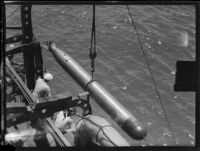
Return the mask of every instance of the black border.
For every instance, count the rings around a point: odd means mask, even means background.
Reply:
[[[1,134],[3,134],[3,136],[1,136],[1,144],[5,144],[5,138],[4,136],[6,131],[6,127],[5,123],[6,119],[5,120],[6,116],[5,111],[6,107],[6,103],[5,99],[6,95],[5,82],[5,75],[4,77],[5,73],[5,43],[6,35],[6,31],[5,26],[6,28],[6,21],[5,23],[6,19],[6,13],[5,6],[1,1],[1,16],[2,14],[1,19],[1,39],[2,37],[1,42],[1,68],[0,70],[3,69],[3,71],[1,71],[1,77],[2,75],[1,80],[2,80],[1,87],[1,113],[5,113],[2,115],[1,116],[1,122],[4,122],[3,124],[1,123]],[[3,125],[3,129],[2,127]]]
[[[139,146],[134,147],[134,146],[129,147],[109,148],[102,147],[98,148],[80,148],[76,147],[70,148],[61,148],[57,147],[49,148],[40,148],[36,147],[32,148],[33,147],[27,148],[19,148],[16,150],[25,150],[29,149],[34,150],[58,150],[56,149],[63,150],[67,150],[65,149],[74,150],[126,150],[135,150],[139,151],[142,150],[147,151],[151,150],[155,151],[159,150],[166,151],[170,150],[171,151],[196,151],[200,151],[200,102],[199,104],[200,98],[200,67],[200,36],[199,38],[200,32],[200,2],[198,1],[161,1],[137,1],[139,0],[133,1],[112,1],[106,0],[108,1],[5,1],[1,4],[1,8],[5,11],[5,4],[6,5],[20,5],[24,3],[26,3],[34,5],[59,5],[63,4],[68,5],[91,5],[95,3],[97,5],[195,5],[196,7],[196,57],[198,72],[197,77],[197,89],[195,98],[196,108],[195,117],[196,115],[196,122],[195,131],[196,135],[195,139],[196,139],[195,145],[194,147],[184,146],[157,146],[137,147]],[[4,56],[5,52],[5,45],[6,44],[1,42],[1,49],[3,49],[3,52],[1,52],[2,58],[3,56],[4,65],[3,69],[5,69],[5,58]],[[3,29],[1,25],[1,37],[3,37],[3,42],[5,42],[5,23],[4,23],[3,24]],[[4,11],[3,16],[0,17],[4,20],[2,21],[5,22],[5,12]],[[3,92],[5,95],[5,90]],[[4,78],[3,76],[3,80],[5,80]],[[5,118],[5,113],[4,116]]]
[[[195,129],[196,137],[196,143],[195,143],[197,148],[198,148],[199,151],[200,149],[200,101],[199,103],[200,99],[200,2],[198,2],[198,4],[196,6],[196,54],[197,68],[198,72],[197,73],[197,82],[196,99],[195,101],[196,105],[195,111],[196,115],[195,113],[196,119],[196,125]]]
[[[152,1],[148,0],[141,0],[143,1],[137,0],[130,1],[124,0],[119,1],[105,0],[106,1],[98,0],[94,0],[90,1],[84,0],[75,0],[57,1],[53,0],[51,1],[4,1],[6,5],[12,4],[13,5],[20,5],[24,3],[28,4],[37,5],[59,5],[63,4],[68,5],[91,5],[95,3],[97,5],[149,5],[147,4],[156,5],[162,4],[165,5],[194,5],[194,4],[199,2],[197,1],[181,1],[175,0],[177,1],[171,0],[166,1],[164,0],[156,0]]]

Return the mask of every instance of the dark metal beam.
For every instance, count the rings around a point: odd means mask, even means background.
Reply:
[[[32,6],[27,4],[23,4],[22,6],[21,4],[21,15],[22,33],[22,44],[27,44],[31,42],[33,42],[33,32],[32,27],[31,14],[31,10]],[[24,68],[26,76],[26,83],[29,89],[32,90],[34,89],[36,77],[35,78],[34,63],[34,49],[30,48],[30,50],[29,51],[25,51],[23,52],[24,62]]]
[[[22,40],[22,35],[18,34],[15,35],[6,39],[6,44],[14,43],[19,42]]]
[[[37,76],[41,76],[43,79],[43,63],[42,54],[42,50],[38,42],[38,46],[36,49],[32,47],[30,47],[23,51],[24,63],[24,68],[26,76],[26,82],[29,89],[32,90],[34,89],[35,83]],[[28,44],[33,42],[33,33],[31,15],[31,11],[32,5],[28,4],[26,5],[22,5],[21,8],[21,15],[22,33],[22,45],[24,44]]]
[[[40,118],[42,119],[45,118],[53,116],[53,114],[57,112],[62,110],[66,110],[66,108],[72,106],[71,100],[72,102],[72,97],[66,97],[68,98],[53,101],[47,102],[38,103],[36,106],[36,107],[33,112],[28,111],[26,107],[13,107],[7,108],[7,112],[11,114],[16,113],[13,115],[8,115],[7,118],[7,127],[11,127],[11,126],[19,124],[30,121],[36,120]],[[18,113],[23,113],[19,115],[17,115],[15,114]]]
[[[21,27],[16,27],[12,26],[14,27],[6,27],[7,30],[21,30],[23,28]]]
[[[75,114],[74,110],[71,110],[72,108],[77,107],[81,108],[83,110],[82,115],[84,116],[92,114],[91,111],[91,107],[89,103],[89,100],[85,99],[82,99],[82,96],[80,96],[85,94],[80,94],[76,97],[68,96],[66,96],[63,98],[48,102],[37,103],[35,107],[34,112],[30,112],[25,105],[26,104],[17,104],[11,105],[10,103],[7,107],[7,127],[9,127],[26,122],[32,120],[30,121],[40,118],[44,119],[45,118],[53,116],[53,114],[59,111],[63,110],[67,110],[68,116],[71,116]],[[21,92],[25,95],[27,93],[25,92]],[[20,114],[16,115],[16,113],[22,113],[24,114]],[[15,77],[18,77],[14,72]],[[7,73],[10,75],[10,72]],[[18,82],[16,81],[15,81],[16,83]]]
[[[39,75],[42,79],[43,77],[43,62],[42,53],[42,49],[39,43],[37,43],[37,47],[34,49],[33,47],[34,51],[34,62],[35,66],[34,70],[35,68],[34,72],[35,70],[36,79],[37,79]]]
[[[23,52],[24,50],[29,51],[31,50],[28,48],[35,47],[29,44],[25,44],[23,45],[20,46],[6,51],[6,56],[11,55],[12,55]]]

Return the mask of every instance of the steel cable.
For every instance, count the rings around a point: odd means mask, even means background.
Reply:
[[[166,119],[167,123],[172,135],[172,137],[176,146],[177,146],[177,143],[173,132],[172,127],[170,123],[165,109],[160,95],[155,79],[151,70],[150,65],[145,52],[143,47],[142,44],[140,37],[138,32],[134,21],[128,5],[127,6],[128,12],[130,17],[131,17],[132,24],[135,30],[137,38],[139,42],[139,44],[141,48],[143,55],[144,56],[148,71],[149,71],[152,81],[153,84],[157,94],[159,101],[159,102],[161,106]]]
[[[12,16],[20,7],[21,6],[18,7],[9,14],[6,18],[6,20]],[[0,23],[2,22],[1,20]]]
[[[95,18],[96,14],[95,16],[95,4],[93,4],[93,13],[92,28],[91,36],[90,51],[89,56],[91,60],[91,68],[92,80],[93,78],[95,69],[94,62],[97,55],[96,50],[96,31]]]

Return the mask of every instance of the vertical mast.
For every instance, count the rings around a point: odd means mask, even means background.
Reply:
[[[27,44],[33,42],[33,34],[32,27],[31,14],[31,10],[32,6],[27,4],[22,4],[21,7],[21,16],[22,34],[22,40],[21,44]],[[25,50],[23,51],[24,63],[24,68],[26,76],[26,83],[29,89],[34,89],[35,81],[34,64],[34,58],[33,51],[31,50]]]
[[[36,77],[39,76],[43,77],[43,66],[42,51],[40,46],[39,43],[34,43],[34,47],[31,46],[30,43],[35,42],[33,38],[33,31],[32,26],[31,13],[32,5],[28,4],[25,4],[21,5],[21,15],[22,33],[22,40],[21,44],[29,44],[23,52],[24,62],[24,68],[26,76],[26,83],[29,89],[32,90],[34,89]]]

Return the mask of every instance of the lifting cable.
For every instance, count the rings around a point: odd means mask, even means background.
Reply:
[[[159,102],[161,106],[166,119],[167,123],[172,135],[172,137],[176,146],[178,145],[175,138],[172,128],[171,124],[170,123],[165,109],[162,101],[161,98],[156,82],[152,72],[150,66],[149,62],[143,47],[142,44],[141,40],[139,36],[139,34],[137,30],[136,26],[131,13],[128,4],[127,7],[129,13],[130,19],[131,17],[132,24],[135,30],[139,44],[141,48],[143,55],[144,56],[148,71],[149,71],[152,81],[153,84],[157,94]]]
[[[91,36],[90,51],[89,56],[91,60],[91,69],[92,79],[93,81],[93,77],[95,69],[94,62],[97,55],[96,50],[96,32],[95,25],[96,27],[95,22],[95,4],[93,4],[93,13],[92,28]]]
[[[92,27],[91,36],[90,47],[90,51],[89,56],[91,60],[91,74],[92,78],[90,82],[89,81],[87,85],[94,80],[94,79],[95,63],[94,65],[95,61],[95,59],[97,55],[96,48],[96,31],[95,18],[96,14],[95,16],[95,4],[93,4],[93,14]],[[87,99],[88,99],[89,102],[91,96],[90,93]]]

